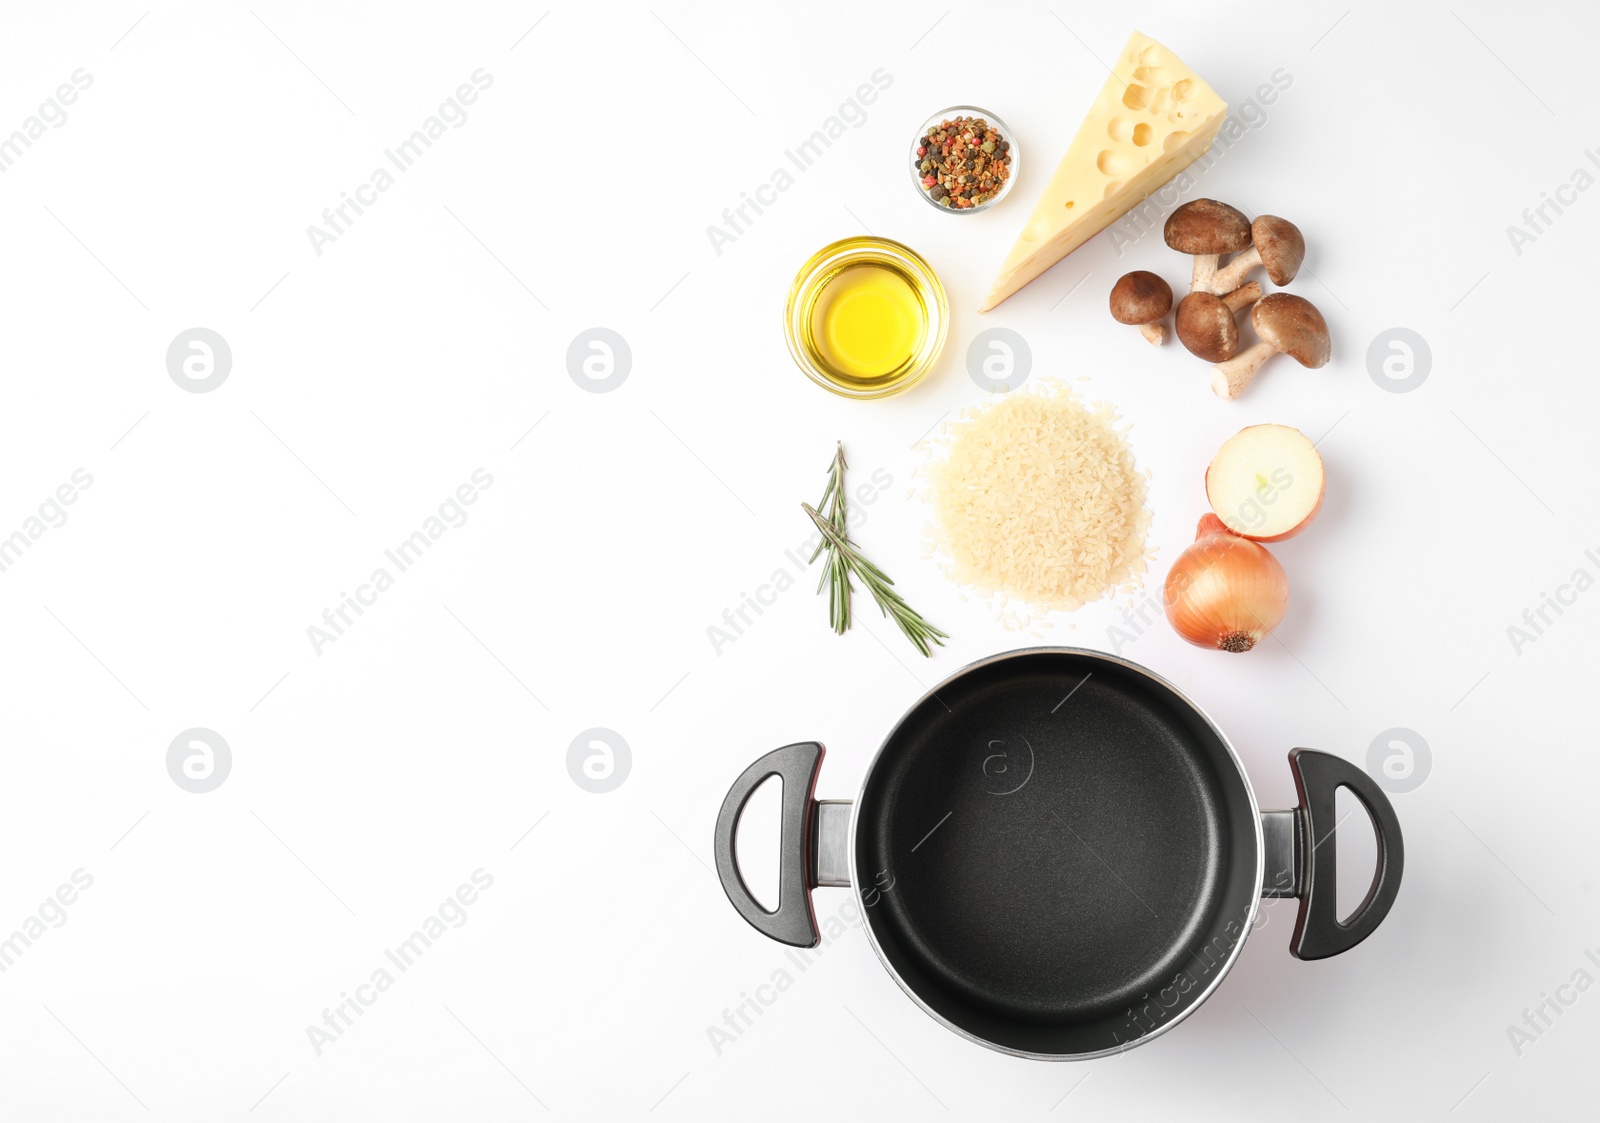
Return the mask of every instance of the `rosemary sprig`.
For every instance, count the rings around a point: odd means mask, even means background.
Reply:
[[[829,549],[827,560],[819,577],[818,593],[826,586],[829,591],[829,622],[837,634],[843,635],[850,627],[852,587],[848,569],[841,557]],[[844,487],[844,476],[847,465],[841,442],[837,442],[835,458],[830,466],[829,483],[817,507],[827,510],[827,520],[841,537],[847,534],[847,494]],[[814,563],[829,545],[829,540],[824,534],[809,560]]]
[[[948,635],[929,623],[913,610],[894,589],[892,579],[862,555],[848,537],[844,476],[846,465],[841,442],[831,467],[828,486],[818,506],[827,510],[825,516],[809,504],[801,505],[823,536],[811,560],[825,553],[827,557],[818,587],[819,594],[825,584],[829,591],[830,623],[837,634],[844,634],[851,622],[850,603],[853,590],[852,578],[859,580],[871,595],[884,615],[890,618],[925,658],[931,655],[930,645],[942,645]]]
[[[841,535],[847,534],[847,498],[843,484],[847,464],[841,442],[836,442],[836,453],[829,471],[829,483],[817,507],[826,510],[828,519]],[[827,539],[822,539],[814,551],[810,561],[814,562],[824,549]]]

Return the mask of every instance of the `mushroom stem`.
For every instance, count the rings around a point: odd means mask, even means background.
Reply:
[[[1228,400],[1235,400],[1241,394],[1258,372],[1265,361],[1277,352],[1277,348],[1269,342],[1260,340],[1231,359],[1214,365],[1211,387],[1218,396]]]
[[[1248,307],[1261,298],[1262,294],[1260,282],[1252,281],[1226,292],[1221,298],[1231,312],[1236,313]],[[1217,275],[1220,282],[1221,273]]]
[[[1158,346],[1163,343],[1166,333],[1163,320],[1156,320],[1139,326],[1140,333],[1152,344]]]
[[[1237,286],[1253,270],[1263,264],[1258,244],[1253,244],[1240,253],[1224,267],[1215,273],[1212,282],[1216,287],[1215,291],[1224,292]]]
[[[1177,207],[1167,218],[1163,228],[1163,237],[1169,248],[1194,257],[1191,291],[1217,295],[1213,282],[1221,254],[1241,252],[1252,244],[1252,228],[1249,220],[1237,209],[1212,199],[1196,199]]]

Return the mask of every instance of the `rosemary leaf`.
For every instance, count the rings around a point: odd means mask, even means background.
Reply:
[[[850,603],[854,580],[859,581],[871,595],[885,617],[890,618],[924,657],[931,656],[931,645],[941,645],[948,635],[925,620],[908,605],[893,587],[894,583],[884,572],[864,557],[848,537],[844,477],[846,465],[841,442],[830,469],[829,484],[818,506],[827,510],[826,516],[810,505],[803,503],[802,507],[823,536],[811,560],[826,553],[827,557],[819,582],[819,594],[825,584],[828,588],[830,623],[837,634],[843,634],[851,624]]]

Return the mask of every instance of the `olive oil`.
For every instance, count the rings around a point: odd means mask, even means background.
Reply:
[[[867,263],[845,267],[821,286],[812,309],[810,328],[813,345],[828,374],[848,386],[871,387],[892,379],[916,357],[929,319],[913,283],[900,271],[889,265]]]
[[[903,245],[884,239],[862,237],[843,240],[824,248],[803,267],[790,294],[786,325],[791,352],[806,375],[827,388],[846,397],[873,398],[900,392],[919,380],[936,361],[948,328],[948,311],[942,286],[925,261]]]

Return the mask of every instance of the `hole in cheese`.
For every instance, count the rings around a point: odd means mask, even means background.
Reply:
[[[1141,147],[1149,144],[1153,137],[1153,130],[1148,123],[1141,122],[1133,129],[1132,136],[1134,144]]]
[[[1121,178],[1130,174],[1133,169],[1134,159],[1126,153],[1108,149],[1100,152],[1097,159],[1097,167],[1102,174]]]
[[[1127,108],[1147,111],[1151,108],[1149,95],[1150,91],[1145,87],[1136,83],[1127,85],[1123,95],[1122,102]]]
[[[1131,124],[1127,118],[1118,116],[1111,119],[1107,126],[1107,134],[1113,141],[1122,141],[1127,139],[1132,131]]]

